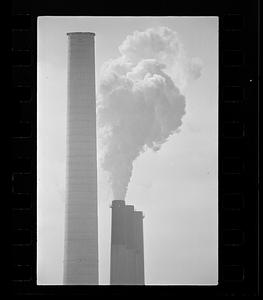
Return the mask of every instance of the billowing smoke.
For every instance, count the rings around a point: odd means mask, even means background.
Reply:
[[[197,59],[187,59],[182,45],[175,32],[165,27],[160,27],[156,29],[151,28],[143,32],[136,32],[126,38],[119,48],[121,56],[105,63],[103,67],[100,83],[97,107],[98,111],[99,145],[103,150],[101,162],[103,168],[108,172],[114,198],[124,200],[132,173],[134,160],[147,149],[159,150],[162,144],[166,142],[169,136],[175,133],[182,124],[182,118],[185,113],[185,98],[181,93],[179,87],[183,88],[189,79],[199,77],[201,73],[201,62]]]

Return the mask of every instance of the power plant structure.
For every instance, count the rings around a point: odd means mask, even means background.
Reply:
[[[126,205],[124,200],[113,200],[111,205],[112,211],[112,220],[111,243],[110,282],[111,285],[145,285],[144,270],[144,256],[143,233],[143,219],[144,217],[142,211],[135,211],[133,205]]]
[[[64,270],[64,284],[69,285],[98,285],[98,223],[97,200],[97,162],[96,139],[96,107],[95,84],[95,72],[94,33],[86,32],[73,32],[67,33],[68,39],[68,92],[67,115],[67,147],[66,210],[65,235]]]

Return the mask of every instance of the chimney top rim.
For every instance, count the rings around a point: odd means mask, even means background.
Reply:
[[[135,205],[129,205],[131,204],[125,206],[128,208],[135,209],[134,206]]]
[[[88,35],[95,36],[95,33],[91,32],[70,32],[66,33],[68,36],[75,35]]]
[[[112,203],[112,205],[118,204],[116,205],[120,204],[124,206],[125,206],[125,201],[123,200],[113,200]]]

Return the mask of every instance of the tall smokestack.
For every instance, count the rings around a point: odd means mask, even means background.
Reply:
[[[86,32],[74,32],[68,34],[68,95],[67,118],[67,192],[65,234],[64,277],[64,284],[71,285],[98,285],[98,236],[97,203],[97,170],[96,147],[96,111],[95,88],[94,34]]]

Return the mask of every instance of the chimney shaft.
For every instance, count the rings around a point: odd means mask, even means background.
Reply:
[[[96,149],[96,111],[95,88],[94,34],[88,33],[74,32],[76,33],[68,33],[68,93],[67,116],[67,174],[66,185],[67,189],[66,208],[65,237],[64,274],[64,284],[71,285],[81,285],[98,284],[98,242],[97,197],[97,172]]]
[[[135,241],[136,261],[136,274],[135,276],[136,280],[136,284],[143,285],[144,285],[145,281],[144,270],[144,252],[143,231],[143,213],[140,211],[135,211],[134,214],[135,234]]]
[[[134,211],[134,206],[125,204],[124,200],[114,200],[112,203],[112,222],[111,245],[111,262],[110,271],[111,269],[110,282],[113,285],[144,285],[144,274],[143,239],[143,220],[142,212]]]

